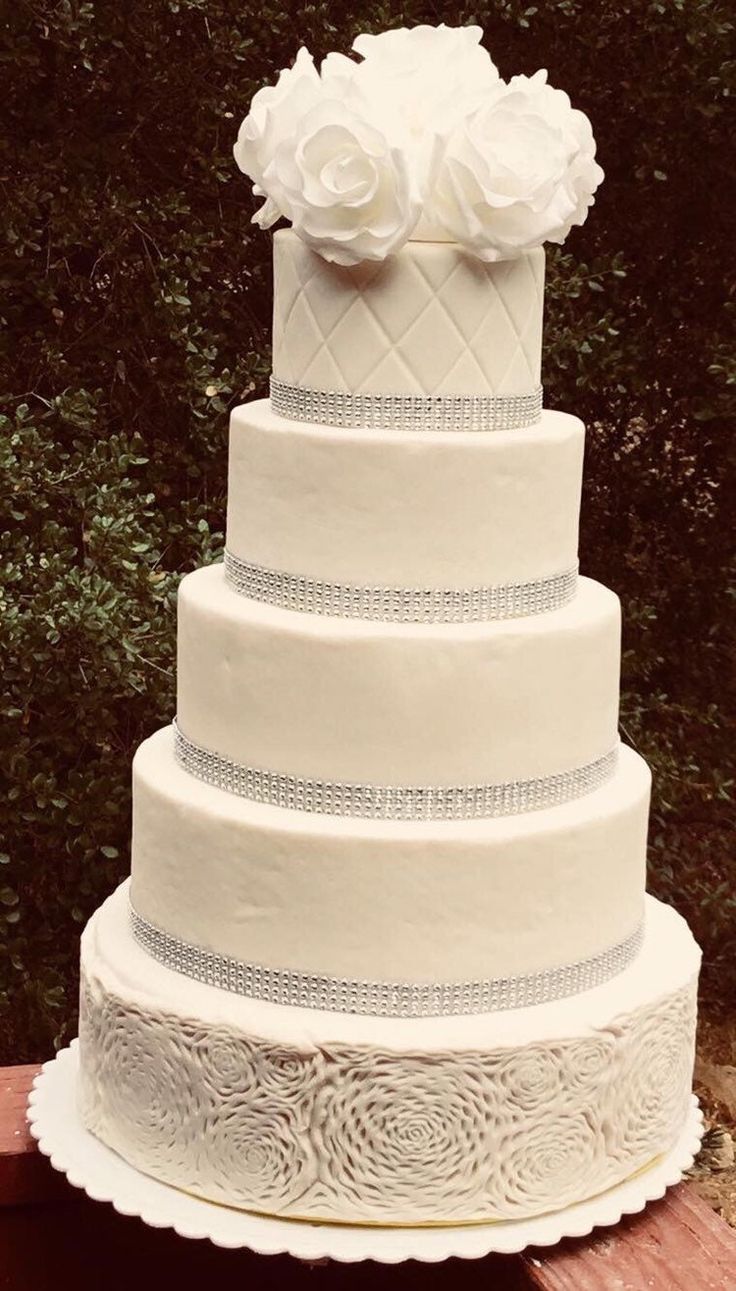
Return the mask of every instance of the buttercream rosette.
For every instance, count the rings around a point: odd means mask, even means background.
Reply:
[[[475,1061],[469,1056],[396,1056],[389,1053],[370,1055],[346,1049],[329,1051],[330,1079],[325,1082],[315,1103],[314,1121],[323,1177],[329,1181],[329,1190],[347,1197],[353,1207],[368,1218],[385,1216],[389,1209],[408,1218],[437,1209],[437,1178],[443,1180],[442,1208],[447,1219],[464,1212],[481,1190],[492,1145],[488,1137],[494,1122],[488,1104],[482,1057]]]
[[[692,990],[682,990],[668,1001],[667,1007],[657,1011],[641,1012],[638,1018],[632,1019],[628,1028],[632,1038],[619,1074],[626,1114],[616,1129],[615,1139],[609,1128],[610,1142],[607,1147],[611,1156],[644,1163],[665,1145],[674,1140],[690,1097],[695,1034],[696,1002]],[[691,1036],[691,1045],[683,1045],[682,1036]]]
[[[94,1075],[85,1077],[80,1094],[82,1112],[90,1129],[100,1120],[115,1127],[114,1140],[109,1144],[134,1165],[146,1172],[157,1171],[161,1178],[182,1180],[181,1186],[195,1185],[190,1145],[204,1134],[207,1109],[189,1030],[182,1028],[177,1031],[165,1025],[161,1016],[133,1007],[122,1007],[116,999],[106,996],[93,1003],[97,985],[83,980],[81,996],[84,1004],[80,1020],[80,1040],[87,1065],[87,1054],[95,1054]],[[95,1097],[88,1096],[89,1087],[95,1088]],[[186,1135],[181,1133],[182,1124],[186,1126]]]
[[[202,1166],[209,1193],[277,1214],[298,1202],[313,1185],[317,1176],[317,1162],[309,1136],[305,1134],[297,1106],[250,1103],[242,1114],[237,1099],[231,1104],[229,1116],[222,1115],[221,1107],[213,1106],[207,1120],[202,1142],[206,1159]]]

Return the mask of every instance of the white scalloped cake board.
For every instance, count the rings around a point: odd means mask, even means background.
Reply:
[[[71,1184],[82,1189],[94,1200],[110,1202],[119,1213],[139,1217],[151,1227],[171,1227],[183,1238],[206,1238],[224,1248],[246,1247],[260,1254],[287,1254],[306,1260],[329,1258],[347,1263],[367,1259],[394,1264],[411,1258],[434,1263],[451,1257],[478,1258],[491,1253],[517,1253],[528,1246],[551,1246],[563,1238],[587,1235],[594,1227],[614,1224],[625,1214],[636,1213],[680,1180],[695,1158],[703,1132],[703,1119],[696,1097],[679,1140],[669,1153],[639,1175],[600,1196],[553,1214],[528,1220],[453,1227],[417,1228],[390,1228],[319,1224],[260,1216],[204,1201],[141,1174],[84,1128],[77,1113],[76,1086],[79,1058],[77,1040],[44,1065],[34,1084],[27,1109],[31,1132],[54,1168],[66,1174]]]

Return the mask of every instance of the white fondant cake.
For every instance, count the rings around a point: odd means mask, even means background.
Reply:
[[[473,29],[419,28],[357,39],[358,62],[331,55],[318,71],[307,52],[254,100],[235,153],[263,200],[258,223],[292,222],[276,235],[272,402],[255,401],[232,412],[226,561],[184,577],[179,594],[178,721],[143,744],[135,757],[132,878],[92,919],[82,940],[81,1109],[87,1127],[141,1171],[205,1198],[282,1216],[352,1223],[432,1224],[517,1219],[561,1209],[616,1185],[670,1149],[689,1110],[699,952],[681,918],[644,895],[650,773],[639,755],[617,744],[620,628],[617,596],[576,572],[584,428],[575,416],[539,409],[544,244],[582,222],[601,174],[588,121],[540,74],[503,83]]]

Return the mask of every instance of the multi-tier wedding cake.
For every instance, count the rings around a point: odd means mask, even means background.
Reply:
[[[618,742],[619,599],[576,571],[584,427],[574,415],[543,409],[540,378],[545,241],[561,241],[585,216],[600,178],[589,121],[542,74],[502,81],[473,28],[419,28],[357,39],[358,60],[331,54],[317,70],[307,52],[254,100],[237,140],[236,158],[264,199],[258,223],[291,222],[274,234],[274,321],[272,394],[232,413],[226,560],[184,577],[179,598],[177,723],[146,741],[135,756],[132,877],[92,918],[82,940],[81,1105],[86,1127],[141,1171],[208,1200],[287,1217],[402,1225],[531,1217],[595,1195],[645,1169],[677,1140],[689,1109],[699,953],[682,918],[644,893],[650,773],[641,757]]]

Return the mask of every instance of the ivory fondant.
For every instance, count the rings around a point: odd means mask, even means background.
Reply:
[[[449,982],[524,974],[590,957],[625,939],[636,927],[642,914],[650,775],[645,763],[631,749],[621,749],[618,771],[608,784],[579,800],[542,811],[487,821],[383,822],[321,816],[252,803],[192,779],[173,759],[173,732],[167,727],[141,745],[134,761],[132,892],[134,906],[144,918],[173,936],[227,956],[272,967],[371,980]]]
[[[690,1103],[699,953],[685,924],[673,910],[648,899],[646,940],[638,959],[617,978],[581,995],[547,1005],[469,1018],[397,1020],[334,1014],[258,1002],[188,979],[152,961],[130,936],[125,886],[93,918],[83,937],[80,1032],[82,1117],[88,1128],[135,1167],[163,1181],[218,1202],[287,1216],[356,1222],[411,1223],[511,1219],[552,1211],[610,1188],[669,1149],[679,1134]]]
[[[544,253],[541,247],[517,258],[486,264],[453,243],[411,242],[386,261],[347,267],[327,263],[288,228],[274,234],[273,374],[283,382],[319,389],[379,394],[448,395],[512,395],[529,393],[540,385],[544,275]]]
[[[468,624],[398,625],[329,618],[281,610],[242,598],[226,584],[221,566],[210,566],[187,576],[180,585],[178,635],[178,723],[184,735],[196,745],[247,766],[308,778],[376,785],[475,785],[552,775],[589,764],[609,752],[617,739],[620,619],[618,598],[599,584],[582,578],[574,601],[558,611],[507,621]]]
[[[535,580],[567,571],[576,564],[584,434],[583,423],[568,414],[545,411],[538,427],[487,434],[400,433],[373,430],[359,431],[302,425],[274,415],[265,399],[237,408],[231,416],[227,548],[244,561],[283,573],[355,585],[413,588],[469,588]]]
[[[448,241],[404,241],[416,221],[387,199],[399,154],[372,155],[373,188],[347,127],[305,125],[311,152],[289,164],[288,144],[321,82],[306,53],[256,105],[239,139],[240,162],[262,190],[285,183],[295,221],[323,252],[348,263],[367,251],[387,258],[350,267],[327,262],[290,229],[274,235],[273,396],[282,416],[261,400],[236,410],[231,420],[228,583],[222,564],[186,576],[179,587],[178,722],[142,744],[134,763],[132,879],[91,919],[82,939],[80,1106],[86,1127],[143,1173],[216,1202],[294,1218],[357,1223],[424,1224],[523,1219],[584,1201],[645,1168],[677,1140],[690,1106],[699,951],[680,917],[643,894],[650,772],[634,751],[617,747],[620,626],[617,596],[575,573],[584,428],[574,416],[540,410],[544,253],[535,241],[585,212],[598,178],[587,120],[538,77],[501,89],[501,126],[558,145],[561,120],[579,146],[549,164],[572,186],[558,212],[536,155],[520,149],[517,182],[506,140],[452,136],[445,162],[493,200],[445,212],[457,235],[487,261]],[[481,32],[421,29],[378,37],[380,49],[402,61],[411,45],[428,80],[430,42],[468,52]],[[268,226],[282,209],[271,193],[258,219]],[[323,72],[338,88],[347,68],[328,59]],[[323,162],[337,141],[350,171]],[[419,614],[403,593],[424,592]],[[487,590],[523,586],[510,600]]]

